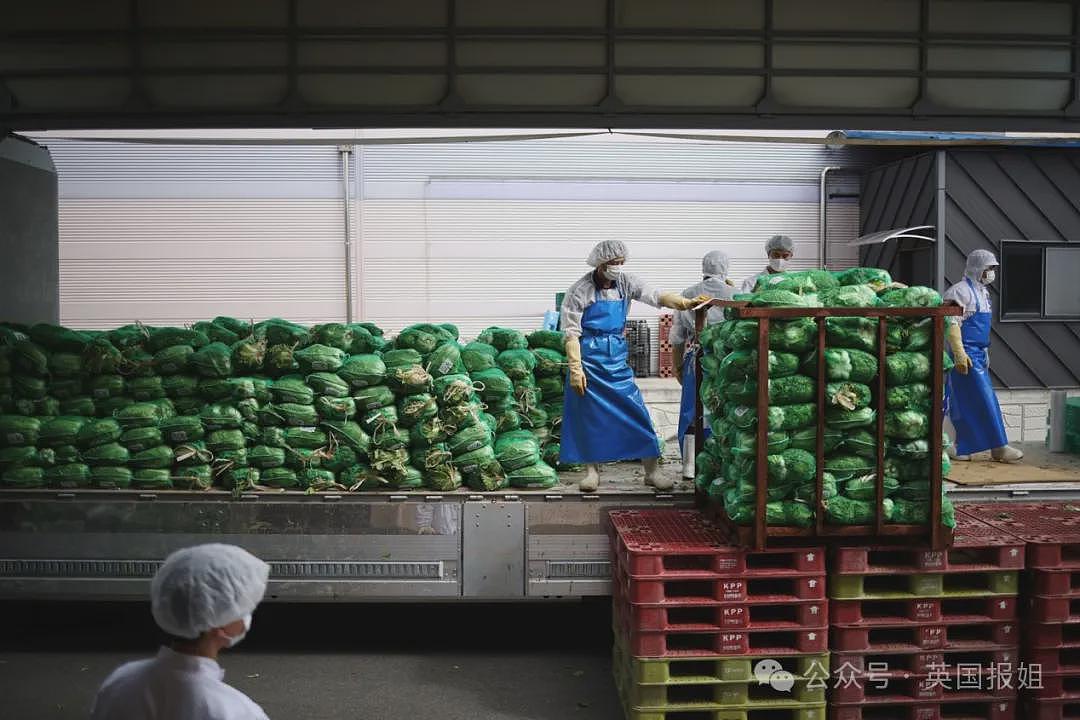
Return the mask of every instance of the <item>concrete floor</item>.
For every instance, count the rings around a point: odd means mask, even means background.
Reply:
[[[612,720],[622,717],[611,678],[609,600],[581,603],[480,605],[264,605],[256,612],[252,632],[237,649],[222,656],[227,681],[257,701],[272,719],[339,720],[418,718],[445,720]],[[22,720],[85,720],[97,686],[118,664],[154,653],[158,635],[146,604],[54,604],[0,603],[0,717]]]

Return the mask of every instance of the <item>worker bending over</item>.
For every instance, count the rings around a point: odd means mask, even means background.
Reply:
[[[784,272],[787,268],[788,264],[794,253],[794,243],[790,237],[783,235],[774,235],[765,243],[765,252],[768,259],[768,264],[762,273],[746,279],[740,287],[740,293],[746,294],[753,292],[759,279],[772,274]]]
[[[682,454],[683,478],[694,478],[695,439],[693,434],[688,432],[694,421],[697,394],[696,359],[701,349],[697,344],[697,336],[694,310],[676,312],[668,337],[673,347],[673,363],[675,375],[682,387],[678,434],[679,446]],[[721,300],[731,300],[735,291],[727,276],[730,265],[729,257],[722,251],[715,250],[706,254],[702,260],[702,280],[683,291],[683,297],[694,298],[702,295]],[[723,308],[715,307],[707,311],[706,324],[723,322]]]
[[[629,253],[622,241],[602,241],[594,247],[587,260],[594,269],[572,285],[567,292],[561,307],[561,325],[566,336],[569,382],[566,387],[560,458],[562,464],[586,464],[586,474],[579,487],[582,492],[593,492],[599,485],[599,463],[642,459],[645,472],[645,482],[660,490],[671,489],[672,478],[662,478],[658,472],[659,444],[652,422],[627,361],[627,343],[624,336],[625,324],[631,301],[637,300],[654,307],[688,310],[708,298],[687,298],[675,293],[663,293],[650,288],[637,276],[622,272]]]
[[[151,586],[152,613],[157,624],[174,639],[169,647],[161,647],[156,657],[122,665],[107,678],[97,694],[90,720],[268,720],[262,709],[247,696],[223,682],[224,671],[217,662],[218,653],[239,643],[251,627],[252,614],[265,594],[270,566],[239,547],[221,544],[205,544],[177,551],[169,556],[155,574]]]
[[[947,340],[955,365],[946,382],[946,413],[955,431],[955,448],[949,451],[958,460],[969,460],[972,454],[990,450],[994,461],[1013,462],[1023,458],[1023,453],[1007,444],[1007,437],[999,405],[989,375],[989,349],[992,320],[990,297],[987,287],[995,280],[998,263],[993,253],[987,250],[975,250],[968,256],[963,280],[950,287],[944,295],[944,299],[960,305],[964,311],[961,318],[948,318]]]

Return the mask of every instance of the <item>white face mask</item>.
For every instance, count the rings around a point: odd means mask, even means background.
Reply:
[[[781,272],[787,267],[789,260],[782,258],[770,258],[769,263],[769,268],[776,272]]]
[[[242,619],[244,630],[236,636],[229,636],[229,640],[228,647],[233,647],[243,640],[251,627],[253,618],[251,614],[247,614]]]
[[[610,281],[616,280],[622,273],[622,265],[606,265],[603,270],[602,273],[605,278]]]
[[[983,275],[981,282],[983,285],[987,285],[991,284],[995,281],[996,277],[996,271],[992,269],[988,269]]]

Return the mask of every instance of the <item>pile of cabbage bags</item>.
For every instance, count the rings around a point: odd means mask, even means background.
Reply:
[[[515,330],[491,327],[472,343],[460,344],[455,325],[418,324],[406,328],[392,341],[375,325],[330,323],[309,328],[278,318],[256,323],[221,317],[184,328],[131,325],[105,332],[72,330],[52,325],[0,325],[0,487],[60,487],[226,489],[351,490],[404,489],[454,490],[465,484],[474,489],[548,488],[557,484],[558,437],[565,366],[562,334],[540,331],[527,337]]]
[[[887,523],[926,524],[929,514],[930,352],[933,321],[925,319],[893,320],[887,324],[887,368],[878,368],[878,319],[851,316],[826,319],[824,466],[821,470],[823,499],[829,524],[867,524],[875,519],[876,494],[875,481],[879,453],[884,450],[884,512]],[[758,384],[757,320],[740,319],[730,310],[726,321],[710,326],[702,333],[704,379],[700,395],[712,419],[712,434],[696,459],[697,485],[737,523],[752,524],[755,512]],[[767,524],[807,527],[814,523],[816,510],[817,376],[817,322],[809,318],[770,321],[768,371]],[[926,287],[895,287],[886,271],[872,268],[855,268],[844,272],[808,271],[781,273],[761,278],[752,295],[735,297],[755,307],[934,307],[941,304],[940,294]],[[879,372],[886,372],[885,448],[878,448],[876,438]],[[951,503],[943,497],[942,522],[949,527],[955,524]],[[944,452],[941,459],[944,474],[950,469]],[[946,354],[945,371],[952,367]]]

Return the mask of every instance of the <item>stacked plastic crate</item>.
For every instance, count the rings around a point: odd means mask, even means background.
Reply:
[[[748,551],[729,545],[723,534],[696,510],[621,510],[612,512],[614,653],[612,671],[628,720],[677,720],[702,717],[717,720],[824,720],[829,669],[825,558],[822,548]]]
[[[1025,705],[1023,717],[1027,720],[1065,720],[1080,718],[1080,505],[1072,504],[964,504],[961,511],[992,526],[999,531],[1012,533],[1027,546],[1027,571],[1024,586],[1022,668],[1020,683]]]
[[[829,586],[830,590],[832,671],[829,700],[830,720],[941,720],[959,718],[1011,720],[1017,716],[1017,673],[1019,664],[1018,599],[1019,572],[1024,564],[1023,544],[1016,538],[970,518],[959,518],[952,549],[938,552],[907,546],[844,547],[835,549],[831,559]]]

